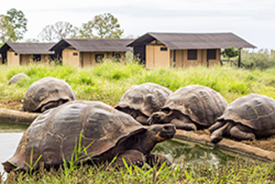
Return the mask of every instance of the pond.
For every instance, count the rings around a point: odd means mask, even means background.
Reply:
[[[154,150],[163,153],[172,160],[174,159],[174,163],[182,163],[183,160],[185,164],[189,164],[201,162],[205,162],[206,161],[212,164],[222,164],[228,161],[234,161],[236,156],[238,156],[238,154],[220,149],[201,144],[183,140],[175,139],[167,141],[157,144]],[[13,155],[25,129],[29,126],[25,125],[13,124],[4,123],[0,123],[0,150],[1,148],[0,157],[0,163],[4,162]],[[248,159],[255,160],[255,158],[251,158],[243,155],[240,157]],[[4,171],[1,163],[0,165],[0,172]]]

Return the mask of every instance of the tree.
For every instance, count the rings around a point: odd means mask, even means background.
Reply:
[[[105,14],[96,15],[93,20],[89,21],[88,23],[84,23],[81,28],[79,32],[80,35],[77,37],[84,38],[120,38],[122,35],[124,31],[121,29],[120,28],[120,24],[118,23],[118,19],[114,17],[111,13],[103,13]],[[93,33],[96,32],[96,34]]]
[[[225,49],[221,52],[221,56],[222,55],[228,59],[228,62],[231,60],[229,59],[237,56],[240,54],[240,50],[239,49],[235,49],[232,45],[231,47],[229,47]]]
[[[50,41],[48,42],[58,41],[65,38],[72,38],[76,37],[76,35],[78,30],[79,29],[68,22],[64,22],[60,21],[58,22],[57,22],[53,25],[47,25],[38,36],[39,37],[44,41]]]
[[[14,30],[12,26],[8,20],[8,18],[4,15],[0,15],[0,38],[2,43],[8,42],[12,42],[17,40],[17,37]]]
[[[27,18],[26,20],[24,13],[20,10],[18,11],[14,8],[13,8],[8,11],[6,16],[8,20],[14,29],[16,35],[18,39],[19,40],[23,39],[23,32],[24,34],[27,30]]]
[[[27,27],[27,20],[25,17],[23,12],[21,11],[17,11],[16,9],[12,8],[11,10],[7,11],[7,15],[0,15],[0,35],[2,43],[7,42],[15,42],[15,41],[23,39],[23,32],[24,34],[27,30],[26,25]]]

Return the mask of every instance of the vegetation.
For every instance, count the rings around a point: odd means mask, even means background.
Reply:
[[[19,66],[15,67],[3,65],[0,65],[0,104],[11,100],[18,101],[22,99],[27,88],[35,81],[47,76],[50,76],[65,80],[70,84],[75,93],[77,99],[86,100],[99,100],[113,106],[117,104],[125,91],[135,84],[140,84],[146,82],[154,82],[169,88],[174,91],[186,85],[197,84],[210,87],[219,92],[224,96],[229,103],[242,96],[252,93],[256,93],[266,95],[275,98],[275,69],[271,68],[263,71],[257,69],[251,70],[240,69],[223,66],[210,68],[200,67],[184,69],[169,69],[159,68],[151,70],[146,70],[143,66],[129,60],[124,65],[110,61],[106,61],[94,67],[80,68],[76,68],[68,66],[55,66],[44,64],[31,64],[27,66]],[[115,170],[112,168],[100,168],[88,166],[65,166],[62,170],[46,172],[42,169],[35,174],[22,173],[18,175],[10,174],[4,183],[46,183],[274,183],[275,175],[274,170],[275,166],[273,160],[269,163],[264,162],[250,161],[238,158],[234,162],[229,161],[221,165],[214,165],[207,162],[207,158],[205,158],[205,163],[197,163],[190,165],[184,163],[168,168],[163,167],[159,170],[152,168],[143,169],[133,166]],[[26,74],[31,78],[22,80],[17,84],[9,86],[6,84],[12,76],[21,72]],[[5,179],[0,178],[0,183]]]
[[[222,56],[227,58],[228,60],[229,62],[231,57],[232,58],[238,56],[240,52],[239,49],[235,49],[234,47],[229,47],[225,49],[221,52],[221,54]]]
[[[234,162],[229,162],[224,165],[213,165],[205,161],[205,163],[196,163],[192,165],[185,165],[184,163],[178,166],[169,167],[167,168],[163,167],[158,170],[154,168],[141,169],[135,166],[131,166],[119,169],[119,170],[109,167],[95,167],[84,165],[79,167],[73,166],[66,166],[62,169],[61,167],[58,171],[52,170],[49,172],[42,169],[31,175],[27,173],[25,174],[21,173],[18,175],[10,174],[5,181],[6,184],[13,183],[77,183],[97,183],[95,184],[110,183],[171,183],[171,184],[178,183],[178,184],[185,183],[209,183],[213,184],[224,183],[274,183],[274,169],[275,167],[274,162],[270,163],[262,163],[248,162],[237,157]]]
[[[16,10],[15,8],[11,8],[13,9],[8,10],[6,15],[2,14],[1,16],[0,14],[0,39],[2,43],[9,42],[15,42],[15,41],[23,39],[23,35],[27,30],[27,18],[26,20],[24,13],[20,10]]]
[[[107,38],[120,38],[122,35],[124,31],[121,29],[120,28],[120,24],[118,23],[118,19],[114,17],[111,13],[103,13],[105,14],[96,15],[93,20],[89,21],[86,23],[84,23],[80,29],[78,38],[79,37],[82,38],[98,38],[102,39]]]
[[[96,15],[92,20],[82,24],[83,25],[79,28],[74,26],[68,22],[63,22],[61,21],[57,22],[53,25],[47,25],[38,36],[41,40],[50,42],[55,41],[60,41],[61,39],[68,38],[77,38],[96,39],[101,38],[99,39],[112,38],[119,38],[123,35],[123,31],[124,30],[120,29],[120,24],[118,23],[118,19],[114,17],[111,13],[103,13],[105,14]]]
[[[55,41],[59,41],[66,38],[70,38],[75,36],[77,34],[78,28],[74,26],[68,22],[64,22],[61,21],[57,22],[53,25],[48,25],[45,27],[44,27],[42,31],[38,36],[43,41],[51,42]]]
[[[174,91],[186,85],[197,84],[210,87],[219,92],[225,97],[229,103],[240,97],[252,93],[263,94],[275,98],[275,92],[274,88],[275,82],[275,68],[268,69],[263,72],[255,69],[253,71],[228,67],[211,67],[213,68],[200,67],[184,69],[169,69],[159,68],[152,70],[146,70],[143,66],[136,63],[126,62],[127,64],[123,65],[119,63],[108,61],[105,62],[94,67],[81,68],[77,69],[69,66],[54,66],[39,64],[31,64],[27,66],[14,67],[3,65],[0,66],[0,89],[2,93],[0,95],[0,101],[4,101],[12,99],[20,101],[22,99],[26,90],[30,84],[46,76],[50,76],[62,79],[69,83],[74,91],[77,99],[90,100],[99,100],[111,105],[117,104],[125,91],[133,85],[148,82],[154,82],[166,87]],[[21,72],[27,74],[31,79],[25,79],[16,85],[7,86],[6,84],[12,76]]]

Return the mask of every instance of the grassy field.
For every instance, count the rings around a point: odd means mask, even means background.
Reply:
[[[134,63],[123,65],[118,63],[107,62],[97,66],[78,69],[67,66],[62,66],[34,65],[16,67],[12,67],[4,65],[0,65],[0,101],[11,100],[21,100],[24,96],[26,89],[35,81],[47,76],[50,76],[65,80],[72,88],[75,93],[77,99],[86,100],[99,100],[111,105],[117,104],[125,91],[135,84],[141,84],[145,82],[153,82],[166,87],[174,91],[187,85],[196,84],[207,86],[221,93],[229,103],[242,96],[252,93],[263,94],[275,98],[275,69],[270,69],[263,72],[256,70],[252,71],[227,67],[216,67],[210,68],[200,67],[185,69],[169,69],[159,68],[152,70],[146,70],[140,65]],[[10,78],[14,75],[21,72],[26,74],[31,78],[27,80],[22,80],[19,84],[10,86],[6,85]]]
[[[113,106],[117,104],[125,91],[135,84],[140,84],[146,82],[153,82],[166,87],[174,91],[187,85],[196,84],[210,87],[222,94],[229,103],[242,96],[252,93],[263,94],[275,98],[275,69],[271,69],[263,71],[255,70],[252,71],[228,67],[216,67],[210,68],[200,67],[185,69],[166,69],[160,68],[152,70],[146,70],[143,66],[133,63],[124,65],[107,61],[95,67],[81,68],[75,68],[67,66],[32,65],[26,66],[12,67],[4,65],[0,65],[0,103],[7,101],[20,101],[24,96],[26,89],[35,81],[47,76],[50,76],[65,80],[72,88],[78,100],[99,100]],[[234,161],[220,166],[210,164],[206,162],[202,164],[188,165],[182,164],[173,168],[163,168],[157,171],[155,168],[144,170],[134,167],[127,168],[115,171],[111,168],[103,169],[86,166],[79,168],[74,167],[70,168],[65,167],[63,170],[48,172],[41,170],[37,175],[20,174],[16,180],[14,175],[9,175],[5,183],[47,183],[274,183],[275,170],[275,165],[273,161],[269,163],[261,163],[249,161],[238,158]],[[27,74],[31,79],[25,79],[14,85],[8,86],[7,83],[12,76],[21,72]],[[0,177],[0,184],[2,180]]]

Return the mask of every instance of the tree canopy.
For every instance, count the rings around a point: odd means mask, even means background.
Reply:
[[[58,41],[65,38],[71,38],[76,36],[78,28],[74,26],[68,22],[64,22],[60,21],[52,25],[47,25],[47,26],[43,28],[42,32],[40,33],[38,37],[39,37],[44,41],[52,42],[54,41]]]
[[[235,49],[232,45],[231,47],[229,47],[225,49],[221,52],[221,56],[222,55],[228,59],[229,61],[231,57],[232,58],[235,57],[239,55],[240,51],[239,49]]]
[[[124,31],[120,28],[120,24],[118,23],[118,19],[114,17],[111,13],[103,13],[105,14],[96,15],[93,20],[89,21],[88,22],[83,24],[79,31],[79,33],[78,37],[83,38],[120,38],[122,35]]]
[[[6,15],[0,15],[0,33],[1,41],[2,43],[7,42],[14,42],[18,40],[22,40],[23,39],[23,35],[27,30],[27,18],[26,20],[24,13],[20,10],[16,10],[15,8],[11,8],[13,9],[8,10]]]

